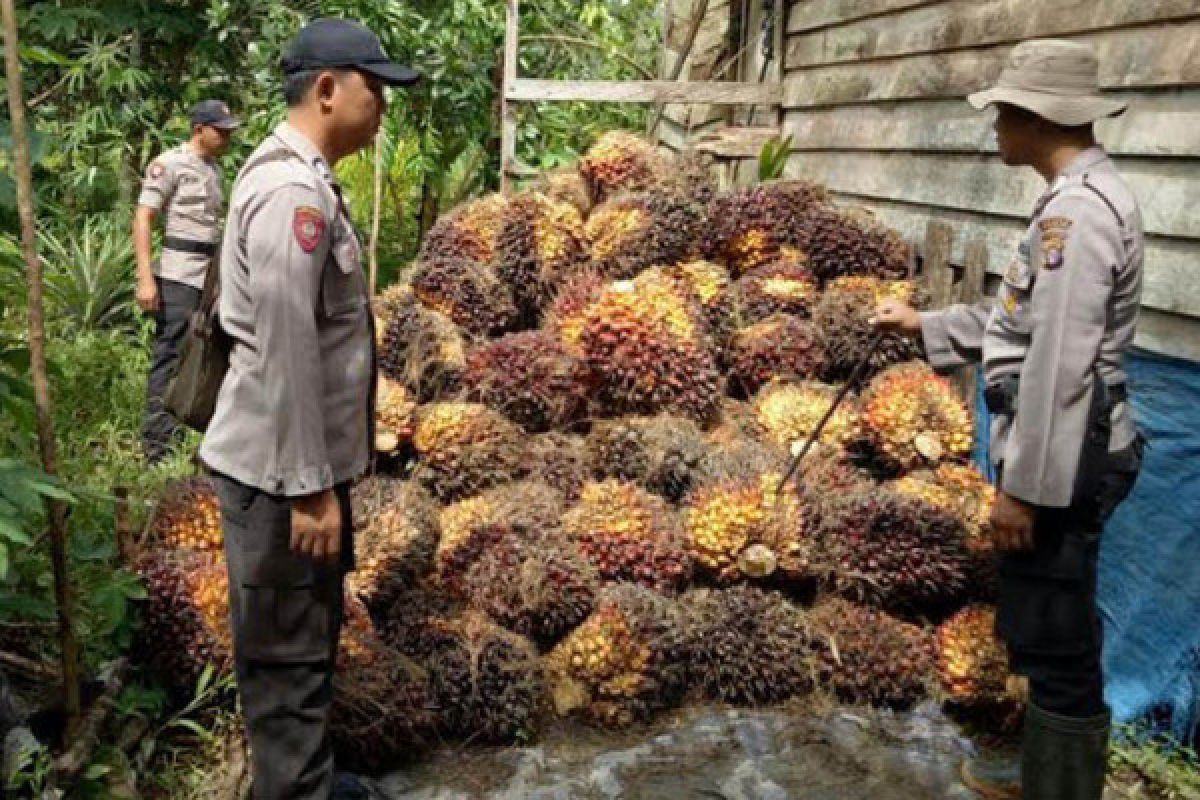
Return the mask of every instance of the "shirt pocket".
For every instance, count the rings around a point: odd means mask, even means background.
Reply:
[[[360,250],[357,241],[352,232],[344,229],[331,248],[330,256],[325,266],[322,281],[322,305],[325,316],[330,319],[354,314],[366,305],[365,287],[362,275]]]

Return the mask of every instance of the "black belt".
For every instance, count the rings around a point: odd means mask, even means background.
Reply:
[[[1015,414],[1017,409],[1017,392],[1019,384],[1019,376],[1009,376],[994,384],[987,386],[984,394],[986,407],[990,413],[998,415]],[[1123,382],[1107,386],[1108,397],[1110,406],[1127,401],[1128,397],[1127,384]]]
[[[168,249],[180,252],[210,256],[216,255],[216,242],[203,242],[170,236],[166,236],[163,242],[164,249]]]

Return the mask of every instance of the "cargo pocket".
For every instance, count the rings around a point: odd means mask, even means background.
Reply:
[[[335,240],[331,250],[331,256],[326,264],[322,278],[322,306],[325,316],[330,319],[346,315],[355,314],[367,304],[365,285],[362,274],[360,253],[357,240],[352,231],[344,229]]]
[[[1016,654],[1067,656],[1086,654],[1100,647],[1101,631],[1095,604],[1096,568],[1099,535],[1074,530],[1056,531],[1038,532],[1038,546],[1032,551],[1003,554],[1000,567],[1001,577],[997,616],[997,632]],[[1056,511],[1044,511],[1051,522],[1066,515]]]

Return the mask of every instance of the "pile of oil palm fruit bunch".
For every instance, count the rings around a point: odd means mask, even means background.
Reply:
[[[604,134],[574,167],[543,175],[512,196],[488,195],[455,208],[435,222],[405,282],[385,288],[375,300],[379,361],[377,440],[381,468],[353,489],[358,569],[350,578],[339,682],[353,700],[340,701],[334,738],[368,737],[364,767],[377,766],[432,739],[495,743],[528,741],[555,715],[620,728],[687,701],[763,705],[822,692],[843,702],[902,709],[930,699],[1002,727],[1021,701],[1010,689],[1003,648],[992,633],[995,570],[986,527],[994,493],[969,461],[975,421],[954,387],[925,363],[919,341],[888,334],[872,352],[870,315],[882,297],[926,302],[908,244],[864,212],[837,207],[821,187],[796,179],[718,192],[695,155],[668,155],[629,133]],[[150,586],[146,631],[166,673],[187,681],[206,660],[228,669],[229,647],[216,597],[225,589],[212,487],[194,481],[168,489],[151,529],[156,545],[140,568]],[[793,478],[784,480],[791,459],[815,431],[857,363],[867,364]]]

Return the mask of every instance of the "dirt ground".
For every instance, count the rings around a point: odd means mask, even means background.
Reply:
[[[858,710],[835,710],[820,714],[804,708],[753,711],[700,708],[682,710],[642,730],[614,734],[568,725],[548,730],[534,746],[502,749],[444,748],[420,764],[381,779],[377,784],[381,797],[393,800],[652,800],[707,798],[719,800],[950,800],[975,797],[958,780],[958,765],[973,747],[957,727],[932,704],[904,714]]]

